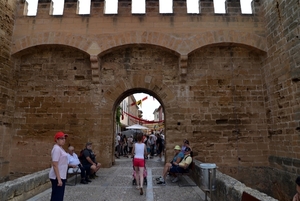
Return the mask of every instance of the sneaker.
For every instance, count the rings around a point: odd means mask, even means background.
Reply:
[[[156,161],[161,162],[163,160],[160,158]]]
[[[167,185],[165,183],[165,181],[160,181],[158,182],[156,183],[158,184],[163,185]]]
[[[84,180],[87,182],[93,182],[91,180],[87,179]]]
[[[88,182],[84,180],[80,180],[82,181],[79,183],[84,184],[88,184]]]
[[[161,177],[162,176],[158,177],[157,176],[156,181],[159,181],[163,178]]]
[[[175,177],[172,181],[172,183],[178,182],[178,177]]]

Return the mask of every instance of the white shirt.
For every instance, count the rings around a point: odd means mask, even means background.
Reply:
[[[119,145],[120,137],[118,134],[116,137],[116,146]]]
[[[76,165],[76,166],[80,164],[80,161],[76,153],[72,153],[74,154],[72,155],[68,153],[68,164],[72,165]]]
[[[128,146],[131,147],[133,146],[133,139],[134,138],[130,137],[128,139]]]
[[[67,172],[68,166],[68,155],[64,150],[64,149],[59,146],[56,144],[55,144],[51,152],[52,161],[57,162],[58,162],[58,168],[61,179],[66,179]],[[54,171],[53,166],[52,166],[49,173],[49,178],[52,179],[56,179],[56,175]]]
[[[144,159],[144,154],[145,144],[143,143],[135,143],[135,154],[134,158]]]

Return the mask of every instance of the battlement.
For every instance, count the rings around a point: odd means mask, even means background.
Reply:
[[[65,0],[65,3],[59,3],[62,1],[46,0],[22,0],[23,7],[22,11],[24,16],[39,16],[41,13],[51,15],[65,16],[69,14],[83,15],[96,16],[100,14],[107,15],[146,15],[157,14],[166,15],[164,14],[173,15],[221,15],[219,14],[228,15],[254,15],[258,13],[260,4],[259,0],[249,0],[248,8],[246,12],[244,11],[240,0],[163,0],[115,0],[111,1],[103,0]],[[223,1],[225,5],[221,5]]]

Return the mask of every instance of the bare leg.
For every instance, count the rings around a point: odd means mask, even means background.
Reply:
[[[172,165],[171,163],[166,163],[165,167],[164,165],[163,176],[162,174],[164,181],[165,181],[167,174],[169,171]]]
[[[143,195],[143,190],[144,176],[143,178],[144,167],[139,167],[139,171],[140,183],[140,195]]]
[[[139,183],[140,181],[139,176],[140,178],[139,173],[139,167],[133,167],[135,168],[135,172],[136,172],[135,176],[137,187],[138,189],[140,187]]]
[[[139,167],[139,172],[140,182],[141,182],[140,186],[143,187],[144,177],[143,178],[144,167]]]

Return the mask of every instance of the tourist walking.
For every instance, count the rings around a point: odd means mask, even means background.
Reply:
[[[141,133],[140,132],[137,136],[137,143],[134,144],[132,152],[132,155],[134,155],[133,163],[135,171],[136,171],[136,177],[137,189],[141,190],[140,191],[140,195],[143,195],[143,190],[144,176],[143,176],[145,165],[146,147],[144,143],[143,142],[143,134]]]
[[[128,139],[129,155],[130,154],[132,154],[133,144],[133,135],[131,135]]]
[[[65,140],[68,135],[63,133],[64,132],[57,132],[54,137],[54,141],[57,143],[53,146],[52,152],[51,150],[52,166],[50,170],[49,175],[49,176],[52,186],[51,201],[63,201],[65,188],[66,178],[68,166],[68,155],[65,151],[62,146],[65,144]]]
[[[123,156],[128,158],[128,141],[126,135],[124,135],[123,140]]]

